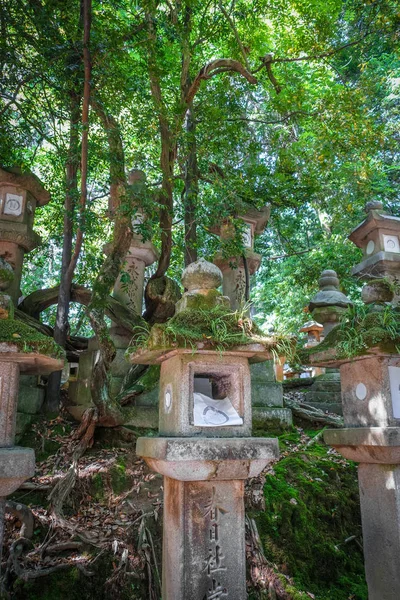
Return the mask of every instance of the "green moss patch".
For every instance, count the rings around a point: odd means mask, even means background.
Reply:
[[[384,306],[379,307],[373,306],[350,307],[343,316],[338,326],[333,329],[326,337],[323,342],[311,348],[299,352],[302,362],[306,365],[311,355],[334,349],[336,358],[350,358],[365,354],[369,348],[378,347],[383,352],[399,354],[400,345],[400,311],[392,306]]]
[[[222,306],[215,306],[207,310],[201,308],[184,310],[173,317],[166,323],[154,325],[148,334],[142,330],[138,331],[138,335],[133,338],[133,345],[128,349],[129,353],[134,351],[140,346],[153,350],[161,348],[190,348],[197,349],[197,344],[202,343],[208,348],[222,351],[231,347],[256,343],[264,345],[266,349],[270,350],[278,354],[290,352],[291,341],[283,337],[266,337],[252,320],[238,311],[234,312],[226,307]]]
[[[65,355],[63,349],[55,343],[53,339],[44,335],[20,321],[9,319],[0,320],[0,343],[10,343],[17,347],[20,352],[27,353],[38,353],[43,354],[57,358],[64,358]]]
[[[292,451],[274,466],[274,474],[267,477],[264,489],[266,510],[255,515],[267,559],[277,565],[279,571],[286,573],[294,580],[297,589],[314,593],[316,600],[367,600],[367,589],[364,576],[361,524],[356,466],[335,454],[331,454],[325,445],[317,443],[310,447]],[[280,438],[281,453],[285,453],[297,436],[294,432]]]

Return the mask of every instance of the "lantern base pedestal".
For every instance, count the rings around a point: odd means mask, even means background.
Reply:
[[[208,600],[219,599],[244,600],[246,595],[245,525],[244,504],[244,480],[259,474],[268,463],[277,458],[279,453],[277,439],[257,438],[228,438],[163,437],[157,438],[138,438],[136,454],[143,457],[152,469],[164,475],[163,560],[163,600]]]
[[[361,463],[395,465],[400,463],[400,427],[358,427],[356,428],[349,428],[326,430],[324,434],[324,439],[327,444],[334,447],[341,455],[350,460]]]
[[[400,545],[400,466],[390,466],[375,464],[360,464],[358,468],[364,549],[365,566],[369,600],[398,600],[400,587],[400,571],[399,567]]]
[[[360,463],[358,469],[364,550],[366,577],[368,585],[368,600],[397,600],[399,596],[400,582],[400,573],[398,557],[400,556],[400,427],[357,427],[332,430],[327,430],[324,435],[325,442],[333,447],[346,458]]]

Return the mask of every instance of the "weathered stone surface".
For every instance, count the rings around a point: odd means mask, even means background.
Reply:
[[[35,458],[33,450],[28,448],[10,447],[12,448],[0,448],[0,497],[7,496],[13,492],[27,479],[34,475],[35,467]]]
[[[160,435],[167,436],[171,435],[220,437],[247,436],[251,435],[251,391],[249,366],[247,358],[240,355],[220,355],[216,352],[211,352],[207,355],[180,352],[161,363],[159,413],[160,417],[159,426]],[[204,428],[194,425],[194,405],[193,401],[194,385],[194,377],[199,375],[225,379],[227,383],[227,395],[236,411],[243,420],[243,425],[236,425],[221,427],[210,427]],[[166,402],[167,395],[169,399],[169,407]]]
[[[258,475],[265,467],[267,463],[277,458],[279,453],[278,440],[266,438],[201,439],[197,438],[146,438],[138,438],[136,453],[144,458],[151,468],[165,476],[184,481],[247,479]]]
[[[334,413],[338,415],[342,415],[343,414],[343,410],[342,405],[340,401],[336,402],[321,402],[323,401],[315,402],[311,402],[307,400],[306,403],[310,406],[314,408],[316,408],[323,411],[323,412],[327,412]]]
[[[267,426],[269,422],[275,422],[279,421],[281,425],[285,425],[289,426],[293,424],[293,418],[291,409],[287,408],[275,407],[267,407],[253,406],[252,413],[253,411],[253,422],[254,424],[257,420],[258,424],[263,421]]]
[[[358,470],[363,531],[364,556],[369,600],[398,600],[400,587],[400,571],[399,566],[400,542],[400,467],[397,466],[393,468],[381,465],[361,464]]]
[[[311,403],[318,404],[318,403],[333,404],[341,403],[341,396],[340,392],[330,391],[321,391],[315,390],[317,391],[306,392],[305,399],[307,403]]]
[[[219,268],[212,263],[200,258],[199,260],[189,265],[184,271],[181,279],[184,287],[190,292],[195,292],[200,293],[203,291],[218,288],[222,283],[222,274]]]
[[[363,427],[363,426],[380,427],[399,426],[400,419],[393,416],[393,406],[389,376],[389,366],[400,367],[400,357],[391,358],[380,356],[372,356],[344,364],[340,367],[342,386],[342,397],[344,421],[346,426]]]
[[[226,258],[219,254],[214,257],[214,263],[221,269],[223,276],[223,282],[222,287],[224,296],[227,296],[230,300],[231,308],[235,310],[239,309],[245,303],[246,279],[246,274],[242,258]],[[251,250],[246,249],[245,253],[248,270],[250,275],[254,274],[258,269],[261,263],[261,256]],[[232,265],[237,265],[234,269]]]
[[[324,437],[326,443],[334,447],[345,457],[356,462],[378,464],[400,464],[400,427],[360,427],[358,428],[349,428],[330,430],[326,430]]]
[[[283,407],[283,389],[282,384],[278,384],[275,380],[273,365],[273,361],[271,360],[262,363],[258,363],[250,365],[251,383],[252,406],[270,406]]]
[[[37,377],[27,378],[29,381],[24,382],[21,376],[18,394],[18,412],[33,415],[39,413],[44,401],[44,388],[37,386]]]
[[[18,393],[19,369],[18,363],[8,362],[0,362],[0,446],[12,446],[15,434],[16,424],[17,403]]]
[[[149,406],[157,408],[158,412],[158,407],[160,391],[159,390],[159,384],[152,390],[143,392],[135,398],[135,406],[138,407],[149,407]]]
[[[163,599],[168,600],[208,600],[220,598],[232,598],[232,600],[243,600],[247,597],[245,565],[243,485],[243,481],[207,482],[182,482],[164,478],[163,586]]]
[[[138,406],[135,412],[134,417],[125,424],[127,427],[144,428],[148,428],[157,429],[158,425],[158,407],[144,406]]]
[[[16,442],[19,442],[23,435],[28,429],[33,420],[33,415],[20,412],[17,412],[16,419],[16,423],[15,438]]]

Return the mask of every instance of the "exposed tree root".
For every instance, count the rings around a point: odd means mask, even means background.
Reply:
[[[96,408],[91,408],[84,412],[81,423],[74,434],[72,440],[77,442],[73,451],[71,465],[66,475],[57,482],[49,495],[51,515],[56,524],[71,531],[72,527],[63,517],[63,505],[73,489],[77,480],[79,460],[84,454],[87,448],[91,447],[93,443],[94,432],[98,421],[98,412]],[[91,543],[91,540],[82,534],[79,534],[84,541]]]
[[[33,535],[34,527],[34,519],[33,514],[30,508],[23,504],[14,502],[10,500],[6,500],[6,511],[11,513],[19,519],[21,523],[20,535],[22,538],[31,539]]]
[[[292,600],[292,596],[285,590],[281,581],[270,564],[265,557],[255,522],[255,521],[246,515],[246,554],[252,583],[256,589],[262,592],[264,591],[269,594],[265,597],[271,600]]]
[[[343,427],[344,422],[342,417],[333,413],[326,413],[321,410],[310,405],[302,401],[298,401],[285,395],[284,400],[285,407],[291,408],[293,415],[304,420],[322,424],[322,425],[340,428]]]

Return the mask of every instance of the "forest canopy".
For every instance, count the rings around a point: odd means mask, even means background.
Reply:
[[[345,292],[353,296],[358,284],[348,275],[360,252],[345,237],[362,218],[366,201],[380,199],[388,210],[398,211],[399,73],[399,9],[396,1],[266,0],[110,1],[2,0],[1,18],[0,159],[5,168],[17,165],[39,175],[53,200],[36,215],[35,227],[45,242],[25,259],[22,293],[58,285],[60,280],[93,287],[104,259],[103,246],[112,239],[122,241],[124,227],[140,206],[147,219],[136,227],[156,244],[160,251],[160,261],[149,269],[152,276],[169,276],[179,282],[183,266],[201,256],[211,259],[222,241],[209,230],[215,222],[230,217],[237,226],[237,236],[223,252],[240,254],[243,250],[237,214],[243,204],[259,208],[270,203],[272,211],[267,229],[255,243],[264,260],[253,282],[254,311],[260,322],[295,331],[304,318],[303,309],[315,288],[322,268],[335,268]],[[89,330],[83,307],[71,306],[70,332],[85,335]],[[126,175],[131,169],[143,170],[147,179],[143,188],[132,190]],[[56,308],[52,306],[43,317],[54,325]],[[107,281],[112,288],[113,273]]]

